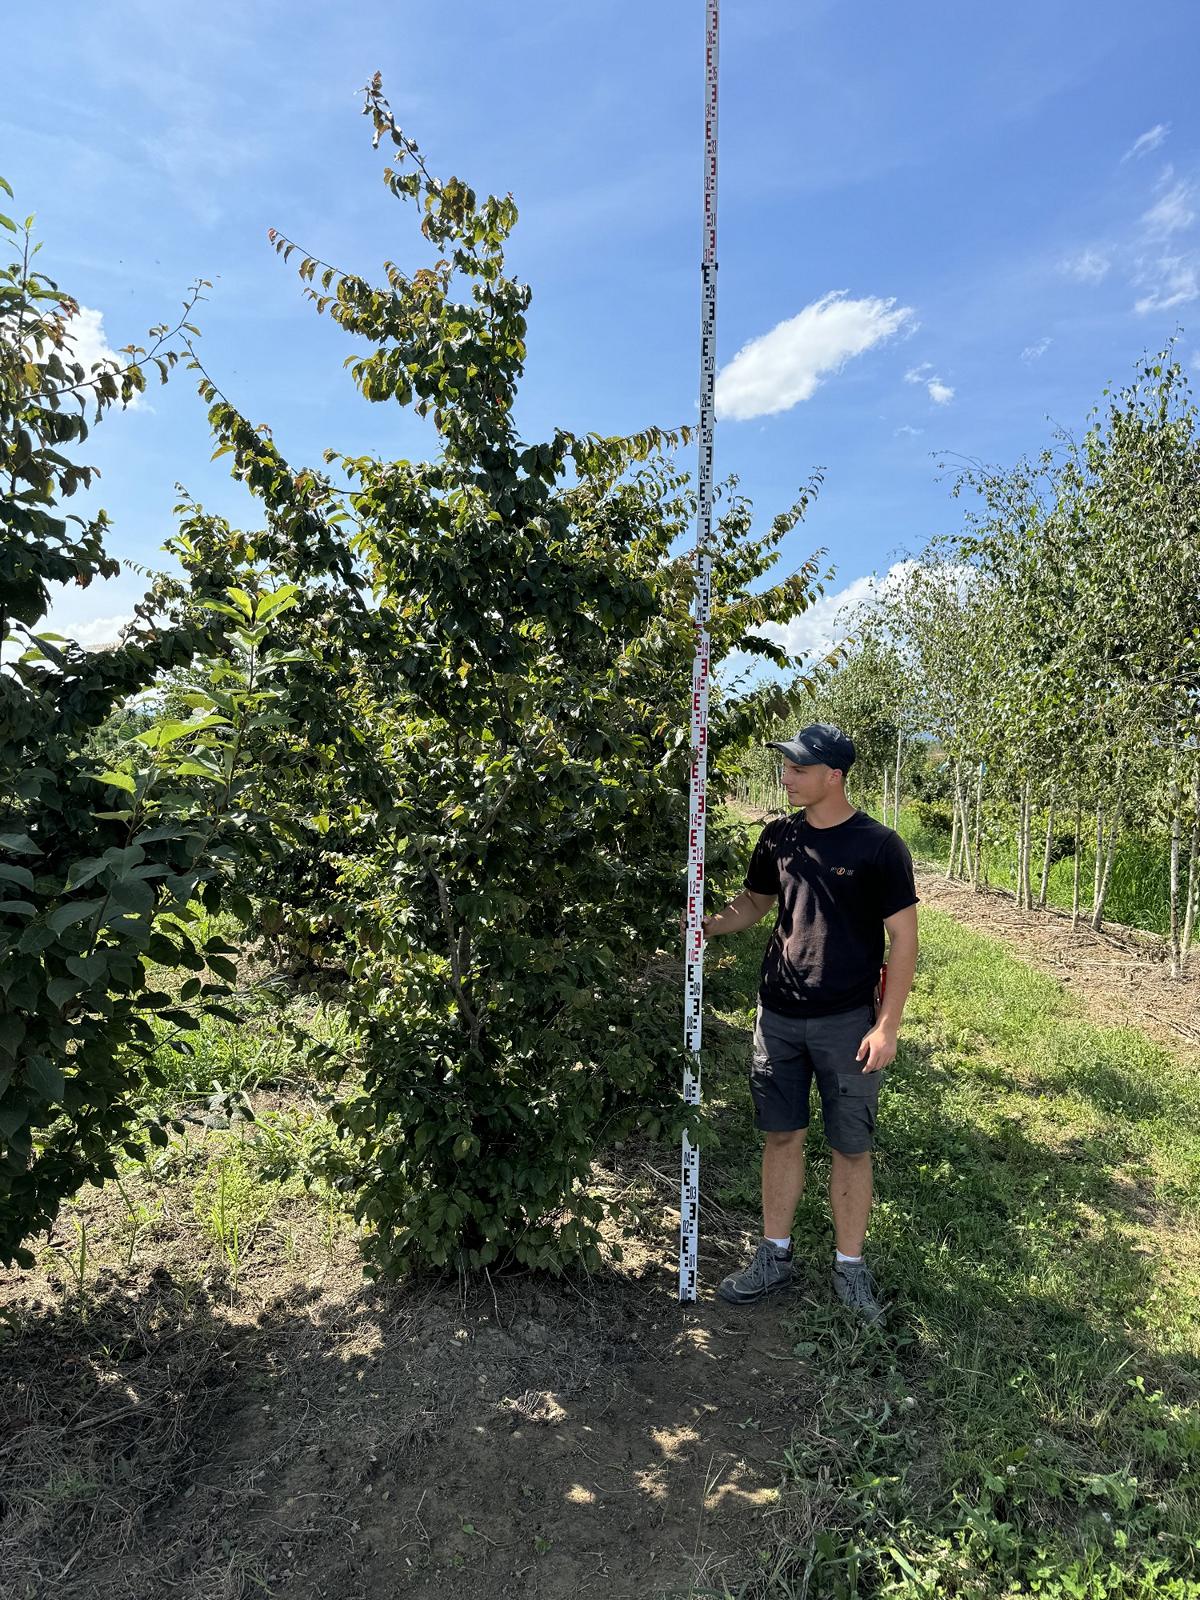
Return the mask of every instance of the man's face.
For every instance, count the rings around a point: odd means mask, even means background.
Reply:
[[[798,808],[814,804],[820,800],[828,790],[833,773],[831,768],[824,764],[798,766],[785,759],[781,768],[781,781],[791,807]]]

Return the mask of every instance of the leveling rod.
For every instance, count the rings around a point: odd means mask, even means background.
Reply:
[[[703,250],[701,273],[701,339],[695,613],[696,644],[692,684],[688,884],[684,994],[684,1035],[689,1057],[685,1066],[683,1092],[686,1104],[700,1105],[704,938],[703,933],[708,720],[710,667],[711,557],[715,361],[718,73],[719,0],[707,0]],[[682,1140],[679,1282],[680,1302],[696,1301],[699,1211],[699,1152],[685,1133]]]

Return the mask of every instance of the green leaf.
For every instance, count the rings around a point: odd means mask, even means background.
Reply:
[[[161,749],[194,732],[210,724],[208,718],[198,723],[192,722],[184,722],[172,719],[167,719],[136,736],[137,741],[152,749]]]
[[[72,863],[68,875],[66,891],[71,892],[96,878],[110,864],[106,856],[97,858],[88,858]]]
[[[272,592],[260,595],[255,610],[255,620],[259,622],[265,621],[277,613],[290,608],[298,602],[299,590],[296,585],[285,585]]]
[[[94,781],[132,793],[136,791],[136,782],[130,774],[121,771],[109,770],[94,776]]]
[[[158,1014],[161,1020],[181,1029],[190,1030],[197,1030],[200,1025],[195,1015],[190,1012],[174,1008],[169,1008]]]
[[[0,879],[6,880],[18,883],[24,887],[32,889],[34,885],[33,874],[26,868],[13,865],[0,864]]]
[[[0,838],[0,849],[15,854],[32,854],[39,855],[43,853],[27,834],[11,833],[1,833]]]
[[[26,1083],[43,1102],[61,1102],[65,1089],[65,1078],[61,1069],[41,1055],[30,1056],[26,1066]]]
[[[121,878],[112,884],[109,893],[110,902],[116,912],[133,912],[141,914],[149,911],[154,902],[154,890],[144,878],[129,875]]]
[[[204,1004],[202,1008],[205,1014],[235,1025],[240,1025],[243,1019],[239,1014],[227,1007],[214,1002]]]
[[[29,1109],[25,1101],[15,1102],[11,1100],[7,1103],[0,1103],[0,1137],[11,1142],[19,1130],[23,1129],[29,1119]]]
[[[87,900],[80,902],[68,902],[57,907],[45,917],[46,925],[55,935],[59,935],[68,927],[89,917],[104,905],[104,900],[100,898]]]
[[[54,1005],[60,1009],[78,994],[80,986],[78,979],[61,977],[51,980],[46,987],[46,993]]]

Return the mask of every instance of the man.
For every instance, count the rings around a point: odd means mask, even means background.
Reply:
[[[881,1078],[896,1054],[898,1028],[914,976],[918,945],[915,883],[911,855],[898,834],[850,804],[844,781],[856,754],[850,737],[832,724],[811,724],[789,741],[769,745],[783,754],[782,784],[795,815],[773,820],[764,827],[749,864],[744,888],[726,909],[702,921],[705,939],[748,929],[773,908],[778,913],[762,966],[750,1081],[757,1126],[765,1135],[762,1169],[763,1238],[747,1268],[725,1278],[717,1292],[733,1305],[754,1302],[792,1283],[791,1228],[805,1177],[805,1144],[812,1079],[816,1079],[832,1160],[830,1192],[836,1243],[832,1280],[836,1295],[869,1323],[881,1321],[884,1309],[863,1253],[873,1185],[871,1154]],[[883,1001],[876,1007],[886,928],[889,944]]]

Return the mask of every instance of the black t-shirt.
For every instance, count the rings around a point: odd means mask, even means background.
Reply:
[[[789,1016],[827,1016],[871,1002],[884,956],[884,919],[918,902],[911,855],[897,832],[858,810],[844,822],[828,828],[813,828],[801,814],[772,820],[763,829],[748,868],[744,886],[754,893],[778,897],[777,923],[763,958],[759,1000],[767,1009]]]

